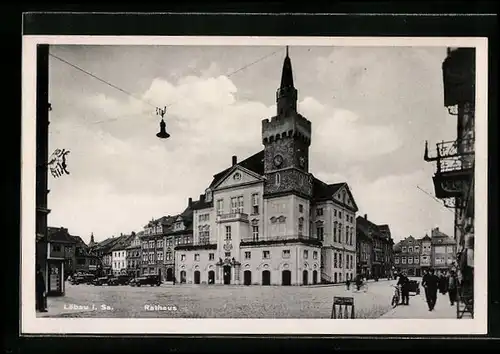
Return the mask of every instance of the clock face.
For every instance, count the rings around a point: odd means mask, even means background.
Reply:
[[[280,166],[283,162],[283,157],[281,155],[277,155],[275,156],[273,161],[274,161],[275,166]]]
[[[239,180],[241,179],[241,174],[238,172],[234,174],[233,179],[238,181]]]

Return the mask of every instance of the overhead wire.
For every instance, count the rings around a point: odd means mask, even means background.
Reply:
[[[89,71],[82,68],[77,65],[54,54],[49,53],[50,56],[71,67],[87,75],[88,75],[104,84],[121,92],[154,108],[159,108],[150,102],[145,100],[126,90],[96,75]],[[226,74],[226,77],[230,77],[276,54],[282,50],[280,49],[267,54],[266,55],[231,72]],[[118,118],[113,118],[97,121],[92,122],[91,124],[98,124],[116,120],[123,119],[123,116]],[[173,102],[164,106],[166,107],[170,107],[186,99],[186,97],[183,97]],[[135,113],[134,115],[129,116],[132,117],[136,117]]]

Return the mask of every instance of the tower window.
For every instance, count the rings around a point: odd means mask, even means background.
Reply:
[[[275,183],[276,185],[280,185],[281,181],[281,177],[279,173],[278,172],[275,176]]]

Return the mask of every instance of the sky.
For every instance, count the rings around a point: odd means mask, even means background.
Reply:
[[[88,243],[92,232],[96,241],[141,230],[150,219],[180,213],[186,208],[189,196],[197,200],[211,182],[213,175],[230,166],[232,154],[240,161],[261,150],[261,121],[276,114],[276,90],[280,83],[285,47],[254,46],[110,46],[51,45],[50,53],[119,88],[114,88],[53,57],[49,60],[49,95],[51,104],[49,150],[67,149],[68,174],[56,179],[49,175],[49,226],[64,226]],[[432,145],[441,140],[454,140],[456,121],[444,108],[441,65],[446,55],[445,47],[319,47],[291,46],[289,52],[299,96],[298,111],[312,122],[312,141],[310,149],[310,172],[326,183],[347,182],[359,208],[358,215],[366,215],[375,224],[388,224],[396,242],[410,235],[422,237],[436,227],[453,237],[453,212],[421,190],[433,194],[432,176],[436,166],[423,160],[425,139]],[[167,107],[166,124],[171,137],[165,140],[156,138],[160,117],[155,115],[156,107]]]

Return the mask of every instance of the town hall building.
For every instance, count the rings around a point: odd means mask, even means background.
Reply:
[[[297,111],[297,91],[294,86],[291,62],[287,49],[282,72],[281,85],[277,92],[277,116],[262,121],[262,141],[264,149],[240,162],[233,155],[231,166],[215,175],[211,183],[199,200],[191,202],[189,208],[193,210],[193,243],[175,247],[175,277],[179,283],[210,284],[306,285],[324,282],[341,282],[354,277],[356,268],[356,213],[358,209],[347,183],[327,184],[314,177],[309,171],[309,147],[311,143],[311,122]]]

